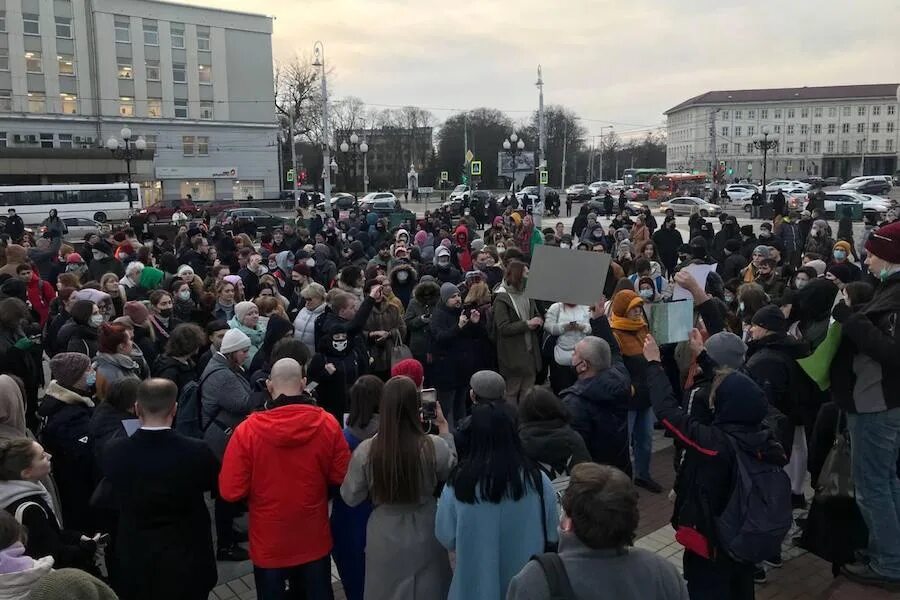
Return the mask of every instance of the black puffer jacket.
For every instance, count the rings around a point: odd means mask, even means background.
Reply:
[[[434,308],[440,300],[440,289],[437,283],[428,281],[418,284],[413,292],[413,296],[404,314],[404,318],[409,338],[409,348],[415,358],[424,364],[428,362],[428,355],[431,351],[431,339],[429,331],[429,324]]]
[[[433,357],[432,385],[439,389],[453,389],[461,387],[467,387],[474,363],[475,356],[475,343],[478,338],[487,337],[482,323],[476,324],[470,321],[461,329],[458,324],[462,309],[452,309],[439,303],[434,309],[429,326],[432,343],[431,349]]]
[[[742,370],[761,387],[766,394],[768,402],[789,418],[795,426],[803,425],[803,416],[799,407],[808,405],[812,382],[795,360],[809,355],[809,345],[784,333],[772,333],[760,339],[750,341],[747,345],[746,361]]]
[[[75,352],[84,354],[91,358],[96,356],[98,349],[98,330],[88,325],[79,324],[73,320],[70,320],[62,326],[57,337],[54,350],[54,354],[65,352]]]
[[[151,368],[154,377],[166,379],[175,382],[180,396],[181,391],[188,383],[197,379],[197,374],[196,367],[192,361],[183,362],[168,355],[161,355],[156,358]]]
[[[568,473],[572,466],[584,462],[591,462],[591,457],[581,436],[576,433],[564,420],[557,419],[546,421],[535,421],[521,424],[519,428],[519,434],[526,456],[536,462],[551,468],[553,473],[560,474]]]

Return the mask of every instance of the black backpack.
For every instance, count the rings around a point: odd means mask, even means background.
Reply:
[[[549,598],[552,600],[578,600],[572,587],[564,565],[558,554],[551,552],[532,556],[531,559],[537,562],[543,570],[546,578],[549,590]]]
[[[174,430],[186,436],[198,439],[203,439],[206,428],[202,426],[202,406],[201,385],[209,375],[198,381],[193,379],[182,388],[177,400],[177,408]]]
[[[792,524],[791,487],[789,477],[782,467],[762,461],[759,457],[741,449],[731,435],[726,435],[735,452],[735,465],[732,490],[724,510],[715,520],[719,546],[734,560],[741,563],[757,564],[780,553],[782,542]]]

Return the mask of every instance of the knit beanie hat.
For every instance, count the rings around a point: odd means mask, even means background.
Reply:
[[[163,271],[153,267],[146,266],[141,272],[140,282],[139,283],[140,287],[150,290],[156,289],[158,287],[164,276]]]
[[[424,369],[420,361],[412,358],[408,358],[397,362],[391,369],[391,376],[405,376],[409,378],[415,383],[417,388],[421,388],[424,381]]]
[[[732,253],[740,251],[740,242],[735,239],[728,239],[725,244],[725,249]]]
[[[472,251],[476,253],[483,249],[485,245],[484,240],[480,239],[475,239],[470,244]]]
[[[79,264],[84,262],[83,258],[78,252],[72,252],[67,255],[66,260],[66,264]]]
[[[817,259],[808,262],[805,266],[813,268],[816,272],[818,277],[821,277],[825,272],[827,267],[826,263],[822,260]]]
[[[632,290],[621,290],[613,296],[611,307],[612,313],[616,316],[623,317],[633,308],[637,306],[641,306],[645,303],[640,296]]]
[[[117,600],[117,596],[109,586],[92,575],[82,570],[74,568],[65,568],[57,570],[53,570],[39,579],[30,590],[29,600]]]
[[[715,334],[708,339],[704,346],[707,353],[719,366],[737,369],[743,365],[747,348],[745,344],[739,337],[732,333],[723,331]]]
[[[753,254],[757,254],[764,258],[770,258],[770,248],[766,245],[758,245],[753,249]]]
[[[481,370],[473,374],[470,379],[470,386],[476,396],[481,400],[502,400],[506,391],[506,382],[502,375],[494,371],[488,370]]]
[[[842,283],[851,283],[853,275],[850,267],[845,263],[836,263],[827,268],[826,272]]]
[[[235,307],[234,311],[238,321],[243,323],[243,320],[246,316],[253,308],[257,308],[253,302],[247,301],[243,301],[238,303]]]
[[[91,361],[87,355],[75,352],[64,352],[55,355],[50,362],[51,377],[64,387],[70,387],[77,383],[90,367]]]
[[[868,253],[872,254],[892,264],[900,264],[900,221],[896,221],[888,225],[873,231],[866,242],[865,247]]]
[[[840,249],[849,255],[851,252],[851,245],[847,241],[841,240],[835,243],[832,250],[836,250]]]
[[[414,239],[416,244],[420,246],[424,245],[427,240],[427,234],[423,229],[415,233]]]
[[[149,311],[144,303],[136,301],[129,301],[124,305],[123,310],[124,315],[129,317],[135,325],[144,325],[147,321],[149,317]]]
[[[447,301],[455,295],[460,294],[459,290],[457,286],[448,282],[441,285],[440,291],[440,295],[442,304],[446,305]]]
[[[249,337],[241,331],[236,329],[229,329],[227,333],[224,335],[220,349],[221,354],[226,354],[241,350],[249,349],[251,346],[251,341]]]
[[[787,321],[781,309],[774,305],[766,305],[756,311],[752,318],[752,324],[762,327],[767,330],[775,332],[784,332],[787,328]]]

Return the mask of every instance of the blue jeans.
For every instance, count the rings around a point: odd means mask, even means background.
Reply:
[[[254,577],[257,589],[257,600],[333,600],[333,592],[331,578],[331,560],[329,554],[322,558],[312,562],[286,568],[263,568],[254,565]],[[290,590],[285,589],[286,581],[290,586]]]
[[[861,414],[848,414],[847,422],[851,440],[851,457],[857,504],[869,530],[868,552],[871,558],[870,566],[875,572],[884,577],[900,580],[900,481],[897,474],[897,464],[900,453],[900,407],[881,412]]]
[[[647,480],[651,479],[650,474],[650,463],[652,451],[652,443],[654,416],[651,407],[629,411],[627,415],[629,441],[633,454],[633,462],[635,478]]]

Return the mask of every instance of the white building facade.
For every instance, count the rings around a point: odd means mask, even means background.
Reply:
[[[198,200],[277,197],[279,192],[277,124],[273,115],[272,17],[146,0],[5,0],[5,9],[0,20],[0,184],[91,183],[124,181],[126,165],[102,146],[125,126],[147,141],[147,150],[132,163],[133,180],[141,183],[147,201],[191,195]]]
[[[760,179],[762,175],[762,152],[753,146],[752,139],[766,127],[771,134],[779,136],[779,145],[767,155],[767,178],[839,177],[845,180],[861,175],[890,175],[897,171],[900,152],[900,109],[898,105],[898,84],[882,84],[724,91],[712,91],[692,98],[666,111],[668,136],[667,167],[670,171],[709,171],[724,160],[728,178],[745,178]]]

